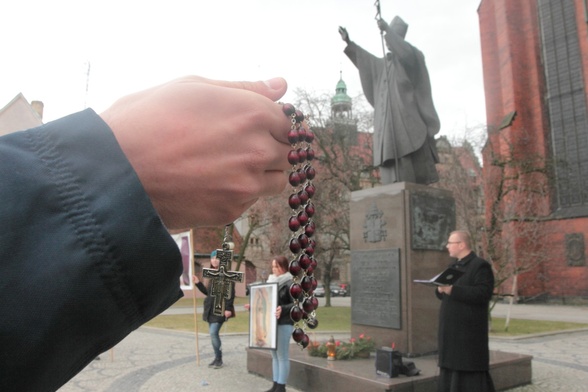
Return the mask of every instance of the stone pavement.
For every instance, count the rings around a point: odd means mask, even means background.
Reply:
[[[225,367],[221,369],[211,369],[206,366],[213,360],[213,353],[208,334],[198,334],[198,344],[200,349],[199,362],[196,353],[196,341],[194,333],[182,332],[143,327],[131,334],[112,350],[101,355],[99,361],[94,361],[59,391],[66,392],[98,391],[103,392],[168,392],[200,391],[207,392],[238,391],[243,392],[268,390],[271,383],[261,377],[247,373],[246,358],[247,336],[242,334],[222,334]],[[491,339],[490,349],[533,355],[533,384],[510,390],[514,392],[559,391],[588,391],[588,329],[574,332],[529,337],[524,339]],[[511,314],[513,318],[565,320],[588,323],[588,308],[547,305],[514,305]],[[509,308],[500,303],[493,311],[494,316],[504,316]],[[339,339],[347,339],[349,334],[339,333],[334,336]],[[289,387],[289,392],[302,392]],[[332,334],[326,333],[324,339]],[[317,336],[320,341],[324,338]]]

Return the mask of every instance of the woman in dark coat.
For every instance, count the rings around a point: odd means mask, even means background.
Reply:
[[[218,369],[223,367],[222,354],[222,344],[219,332],[224,322],[235,315],[234,304],[235,291],[233,286],[230,298],[226,300],[225,307],[224,316],[218,316],[213,313],[214,297],[210,295],[209,288],[211,287],[206,287],[198,278],[197,276],[193,276],[194,282],[196,286],[206,297],[203,304],[203,320],[209,323],[209,332],[215,356],[214,360],[207,366]],[[211,253],[211,268],[219,269],[219,261],[216,250]]]
[[[438,384],[438,392],[495,392],[494,386],[489,373],[488,320],[488,309],[494,286],[494,277],[491,265],[486,261],[476,255],[471,249],[471,237],[466,231],[456,231],[451,233],[447,245],[450,256],[457,258],[457,262],[451,266],[465,272],[453,286],[441,286],[436,289],[436,296],[442,301],[440,310],[438,340],[440,374]]]

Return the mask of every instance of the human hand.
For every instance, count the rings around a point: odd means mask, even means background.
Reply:
[[[275,315],[277,319],[279,319],[281,315],[282,307],[280,306],[279,305],[276,309]]]
[[[447,295],[451,295],[452,287],[453,286],[438,286],[438,289],[439,293],[445,294]]]
[[[378,19],[377,22],[379,28],[381,32],[386,32],[388,28],[388,23],[382,19]]]
[[[249,311],[250,309],[250,304],[245,304],[243,305],[245,309]]]
[[[196,285],[197,284],[200,282],[199,278],[195,275],[193,275],[193,281]]]
[[[224,313],[225,318],[228,319],[228,318],[232,317],[232,312],[228,310],[225,310]]]
[[[351,42],[350,41],[350,38],[348,33],[346,29],[346,28],[339,26],[338,30],[340,34],[342,39],[347,43]]]
[[[287,89],[286,81],[278,77],[267,82],[233,82],[212,80],[190,75],[122,98],[101,114],[102,119],[109,125],[166,227],[172,229],[224,225],[235,220],[260,197],[279,193],[285,188],[287,177],[284,172],[291,167],[286,158],[290,148],[287,136],[291,123],[275,100],[281,98]]]

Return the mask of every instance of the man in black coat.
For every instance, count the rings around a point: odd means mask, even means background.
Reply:
[[[440,374],[438,384],[438,392],[495,392],[494,386],[489,371],[488,324],[488,309],[494,286],[494,277],[491,265],[471,250],[471,237],[467,231],[455,231],[450,234],[447,244],[448,254],[458,260],[451,266],[465,272],[452,286],[441,286],[436,289],[436,295],[442,302],[439,315],[438,345]]]

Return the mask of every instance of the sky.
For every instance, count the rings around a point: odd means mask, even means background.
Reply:
[[[44,103],[44,123],[91,106],[99,113],[122,96],[189,74],[224,80],[264,80],[280,75],[288,81],[289,91],[282,101],[294,100],[293,91],[298,88],[317,94],[334,93],[341,74],[352,98],[362,94],[357,70],[343,52],[345,45],[338,32],[338,25],[347,28],[351,39],[375,55],[382,56],[382,43],[375,18],[376,9],[374,0],[119,0],[30,0],[5,3],[0,14],[0,30],[2,57],[0,64],[0,109],[21,92],[28,101],[38,100]],[[422,51],[430,74],[434,102],[441,121],[441,135],[460,135],[467,129],[485,124],[485,114],[478,15],[479,0],[380,0],[382,16],[388,23],[397,14],[409,24],[406,40]]]

